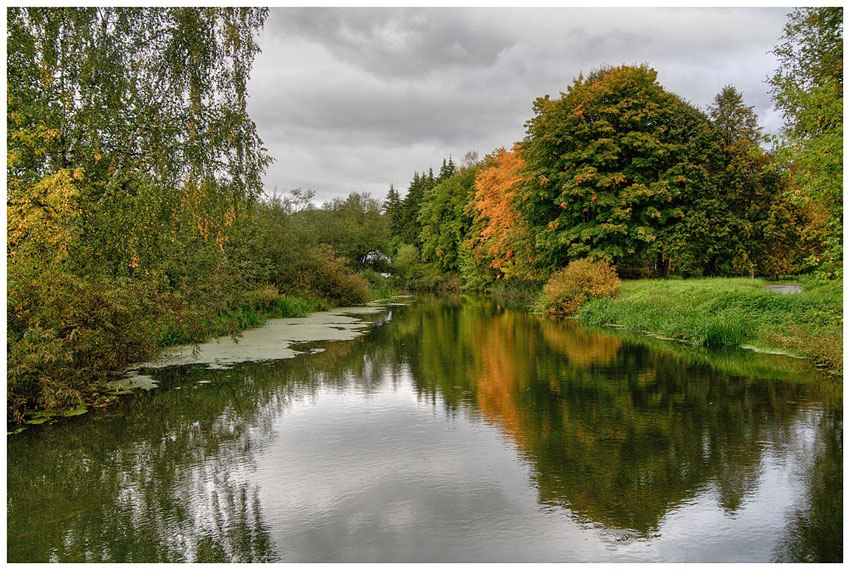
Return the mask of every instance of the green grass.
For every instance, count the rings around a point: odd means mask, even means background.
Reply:
[[[675,339],[694,345],[707,347],[752,346],[760,349],[780,351],[812,358],[817,365],[840,371],[843,365],[842,342],[842,283],[838,281],[821,281],[803,278],[800,283],[805,291],[801,294],[781,294],[763,289],[766,281],[746,278],[711,278],[713,279],[623,281],[619,295],[613,299],[596,299],[586,302],[576,317],[584,323],[600,326],[617,326],[632,331]]]
[[[260,289],[246,292],[228,309],[208,313],[201,310],[185,314],[162,323],[155,340],[156,346],[163,347],[203,342],[211,338],[237,334],[242,330],[262,326],[269,318],[287,318],[304,317],[313,312],[330,309],[331,305],[328,301],[318,298],[281,295],[272,286]]]
[[[542,291],[543,283],[539,282],[512,280],[496,280],[487,287],[487,292],[494,298],[504,301],[508,301],[532,307],[536,305]]]

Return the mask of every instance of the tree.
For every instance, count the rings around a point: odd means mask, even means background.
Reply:
[[[382,215],[380,202],[366,193],[353,193],[344,199],[338,198],[326,203],[314,214],[313,233],[317,239],[332,246],[337,255],[344,257],[356,268],[364,268],[370,266],[372,259],[371,254],[379,253],[384,256],[389,250],[389,234],[386,217]]]
[[[427,190],[423,198],[418,218],[421,229],[419,240],[422,245],[422,257],[427,261],[435,261],[443,272],[455,272],[459,270],[459,254],[461,245],[467,238],[472,222],[472,214],[466,209],[475,192],[476,167],[467,167],[440,181],[433,187]]]
[[[450,155],[447,162],[445,158],[443,160],[438,177],[438,182],[444,181],[454,175],[457,170],[455,165]]]
[[[717,240],[722,242],[718,254],[711,259],[709,273],[748,273],[752,276],[757,270],[756,258],[764,245],[764,226],[772,201],[780,197],[780,190],[772,157],[760,147],[764,138],[753,107],[746,105],[740,92],[729,84],[715,98],[707,111],[722,140],[722,164],[718,176],[718,197],[723,206],[714,212],[725,231],[717,232]],[[781,243],[770,245],[782,247]],[[793,244],[785,244],[786,249]]]
[[[386,217],[390,234],[394,236],[399,234],[401,221],[402,211],[401,199],[393,184],[391,184],[386,198],[383,204],[383,212]]]
[[[82,213],[77,229],[81,244],[98,244],[95,248],[74,247],[75,261],[86,274],[128,275],[133,267],[155,263],[171,253],[174,240],[162,234],[164,229],[190,228],[213,248],[222,249],[244,200],[257,197],[262,191],[262,173],[270,160],[247,113],[246,82],[258,46],[252,36],[264,24],[266,9],[27,8],[8,10],[8,93],[7,106],[10,225],[24,223],[16,213],[38,206],[29,190],[41,181],[62,171],[74,172],[76,194],[73,205]]]
[[[656,72],[648,67],[623,66],[598,70],[586,77],[580,76],[560,99],[540,98],[534,104],[535,116],[528,122],[523,154],[527,163],[526,180],[520,191],[519,209],[533,231],[541,268],[549,272],[583,257],[612,260],[622,272],[627,267],[639,272],[652,258],[657,269],[663,273],[673,255],[678,263],[695,263],[685,259],[697,252],[686,234],[701,227],[707,237],[711,232],[708,216],[700,220],[685,217],[685,208],[711,193],[711,170],[719,149],[711,126],[704,114],[664,89],[656,81]],[[674,227],[683,221],[695,223],[690,229]]]
[[[840,273],[842,261],[843,209],[843,8],[838,7],[797,8],[789,14],[781,44],[775,47],[773,53],[779,58],[779,66],[770,81],[776,107],[782,111],[785,123],[782,135],[780,157],[787,162],[790,175],[801,196],[821,204],[828,212],[828,239],[825,250],[813,260],[828,274]]]
[[[422,229],[419,217],[422,201],[425,193],[436,185],[440,179],[434,177],[433,170],[429,168],[428,174],[415,172],[409,186],[407,193],[400,203],[391,219],[391,227],[396,249],[402,244],[410,244],[418,247]],[[447,174],[454,171],[454,165],[450,159],[448,163],[444,160],[441,172]]]
[[[741,93],[733,85],[727,85],[716,95],[712,104],[709,108],[709,115],[715,126],[721,133],[723,142],[727,147],[732,145],[735,141],[741,140],[753,144],[763,143],[764,137],[753,106],[749,106],[745,104]]]
[[[486,159],[475,180],[475,195],[470,205],[474,215],[473,251],[480,263],[498,270],[505,278],[536,279],[540,277],[535,267],[537,261],[528,224],[520,217],[516,201],[518,189],[523,180],[524,161],[518,144],[510,152],[500,149]]]
[[[204,318],[224,309],[257,268],[243,266],[233,246],[262,187],[262,174],[270,160],[247,113],[246,87],[253,58],[259,50],[253,36],[262,26],[268,10],[236,8],[10,8],[7,13],[7,146],[9,394],[9,416],[18,419],[24,408],[76,405],[82,393],[133,358],[143,358],[156,344],[160,316],[182,310]]]

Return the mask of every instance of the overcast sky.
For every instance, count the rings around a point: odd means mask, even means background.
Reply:
[[[256,58],[249,88],[249,111],[264,142],[275,161],[266,174],[266,192],[287,192],[296,187],[314,190],[318,202],[358,191],[383,199],[391,182],[404,195],[414,171],[438,170],[443,158],[451,155],[458,163],[469,150],[482,156],[523,139],[534,99],[547,94],[558,97],[578,75],[605,65],[647,64],[657,70],[660,85],[704,110],[725,85],[733,84],[756,111],[765,130],[776,133],[781,120],[773,110],[766,79],[777,66],[771,51],[781,36],[789,8],[526,8],[341,8],[272,8],[259,42],[263,52]]]

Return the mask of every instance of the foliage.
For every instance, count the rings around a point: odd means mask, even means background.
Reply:
[[[291,268],[283,288],[298,295],[316,295],[339,305],[357,305],[368,301],[370,297],[369,285],[365,278],[352,269],[345,258],[336,256],[330,244],[319,244],[307,247]]]
[[[386,218],[382,215],[380,202],[365,193],[351,193],[345,199],[337,198],[326,203],[319,209],[306,210],[298,214],[310,228],[310,233],[317,242],[330,244],[337,255],[344,257],[356,268],[364,268],[373,266],[389,252],[389,234]]]
[[[720,149],[707,117],[678,97],[665,91],[656,81],[656,72],[648,67],[623,66],[595,71],[586,78],[580,76],[560,99],[540,98],[534,104],[535,115],[529,122],[522,153],[526,161],[526,182],[521,189],[520,212],[531,226],[542,268],[550,270],[580,258],[607,259],[619,265],[624,260],[642,260],[650,254],[661,272],[672,256],[680,264],[698,264],[703,261],[690,259],[708,243],[695,244],[690,235],[697,231],[708,237],[712,232],[710,211],[698,219],[690,214],[701,211],[699,201],[713,194],[711,171]]]
[[[75,407],[83,399],[95,394],[97,382],[105,381],[110,370],[115,370],[136,358],[142,358],[153,353],[154,322],[162,310],[160,288],[156,282],[123,282],[102,278],[80,278],[58,267],[47,266],[36,269],[29,264],[22,267],[10,267],[8,284],[7,315],[8,352],[7,371],[8,411],[10,421],[22,421],[25,410],[36,407],[46,409]]]
[[[384,300],[398,295],[398,289],[394,284],[392,279],[371,269],[366,269],[359,272],[368,283],[370,294],[370,300]]]
[[[415,277],[419,266],[419,253],[417,248],[411,244],[401,244],[396,255],[394,266],[397,275],[402,281]]]
[[[589,259],[582,259],[571,262],[567,267],[552,274],[549,279],[543,287],[540,301],[543,311],[552,316],[563,316],[575,314],[588,299],[602,297],[612,297],[616,295],[620,286],[620,281],[615,268],[606,262],[594,262]]]
[[[781,157],[788,163],[791,178],[803,196],[821,205],[828,213],[828,240],[819,255],[814,256],[814,261],[826,274],[835,275],[841,273],[843,224],[843,8],[839,7],[796,8],[789,14],[781,44],[775,47],[773,52],[779,60],[779,66],[771,80],[773,97],[778,109],[782,111],[785,122],[782,139]]]
[[[413,178],[409,186],[406,196],[400,201],[398,214],[392,214],[397,217],[395,238],[401,243],[418,244],[421,227],[419,220],[419,214],[422,200],[427,190],[433,187],[438,182],[430,169],[427,175],[414,172]]]
[[[422,229],[419,235],[419,239],[422,248],[421,253],[424,260],[435,262],[443,272],[455,272],[459,270],[461,246],[469,234],[473,218],[466,209],[475,191],[475,182],[478,169],[474,164],[463,168],[446,178],[441,180],[433,187],[427,190],[422,199],[418,219]]]
[[[716,175],[718,191],[714,200],[707,198],[703,202],[716,202],[720,207],[707,208],[714,220],[715,229],[712,247],[706,249],[711,255],[702,273],[706,275],[774,275],[799,272],[806,269],[805,260],[810,250],[810,241],[805,238],[810,217],[805,207],[797,201],[790,199],[787,186],[773,156],[761,148],[764,138],[753,107],[745,105],[742,95],[732,86],[726,86],[715,98],[709,114],[722,139],[722,165]],[[697,244],[706,243],[705,239],[694,239]]]
[[[387,216],[389,226],[396,248],[405,243],[418,246],[422,229],[420,218],[420,211],[425,194],[437,184],[453,176],[456,171],[456,166],[450,157],[448,161],[444,159],[438,176],[434,176],[433,169],[429,169],[428,174],[415,172],[409,185],[407,193],[402,200],[392,184],[387,199],[384,203],[384,210]]]
[[[528,224],[518,213],[516,200],[518,188],[523,179],[525,164],[518,144],[510,152],[500,149],[486,161],[475,180],[476,192],[471,207],[475,216],[475,232],[473,236],[473,251],[482,264],[489,259],[489,265],[507,278],[532,279],[541,277],[535,266],[537,261],[533,245],[533,237]]]
[[[9,327],[7,350],[10,356],[9,416],[17,419],[29,407],[74,407],[113,371],[151,352],[167,322],[185,318],[199,323],[228,306],[230,297],[256,277],[256,267],[235,255],[232,241],[243,228],[246,208],[260,192],[262,172],[269,161],[246,109],[245,85],[257,47],[252,35],[262,27],[267,10],[234,8],[101,8],[11,8],[8,12],[7,164]]]
[[[420,262],[418,249],[410,244],[401,244],[395,259],[394,268],[394,280],[398,286],[405,290],[418,291],[457,291],[460,286],[459,280],[456,274],[442,272],[435,264]]]

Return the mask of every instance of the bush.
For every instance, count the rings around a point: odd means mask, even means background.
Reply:
[[[338,305],[358,305],[367,302],[370,296],[369,284],[366,279],[351,268],[345,258],[336,256],[331,246],[323,243],[308,248],[292,268],[291,278],[281,287],[286,291],[297,295],[318,296]]]
[[[398,279],[403,283],[410,280],[418,278],[420,273],[419,269],[420,265],[419,254],[418,250],[414,245],[408,244],[401,244],[398,249],[394,262],[395,273]]]
[[[79,277],[59,268],[12,264],[10,269],[7,314],[7,419],[13,423],[22,422],[25,411],[33,409],[66,409],[74,407],[93,393],[106,381],[109,372],[117,370],[137,359],[152,355],[155,348],[152,341],[154,323],[161,312],[158,283],[96,277]]]
[[[614,297],[619,290],[620,282],[614,267],[605,262],[596,263],[588,259],[583,259],[572,262],[565,268],[553,274],[544,286],[541,298],[541,307],[543,311],[552,316],[563,316],[575,314],[585,301],[591,298],[606,297]]]
[[[370,289],[370,297],[372,300],[385,299],[392,297],[398,294],[398,290],[394,285],[392,280],[384,276],[372,269],[365,269],[359,272],[366,280]]]

